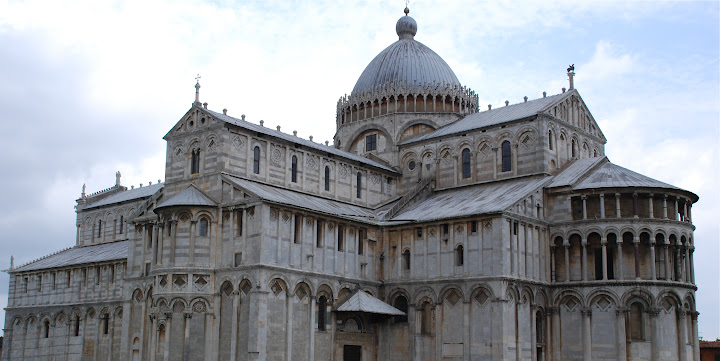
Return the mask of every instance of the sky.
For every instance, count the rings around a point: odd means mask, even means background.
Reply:
[[[395,27],[406,1],[169,1],[31,1],[0,0],[0,144],[5,155],[0,183],[0,270],[9,268],[11,254],[18,265],[75,244],[75,201],[86,183],[88,194],[114,185],[116,171],[121,171],[124,186],[154,183],[164,178],[165,135],[192,105],[196,75],[201,75],[200,100],[216,111],[228,109],[227,114],[274,127],[322,142],[333,138],[336,102],[351,89],[369,61],[397,39]],[[720,338],[720,229],[718,225],[720,176],[718,150],[720,139],[720,3],[716,1],[428,1],[410,1],[410,14],[419,24],[415,39],[430,47],[448,63],[461,82],[477,92],[482,108],[542,97],[543,90],[552,96],[568,86],[566,67],[575,63],[575,85],[607,138],[606,155],[616,164],[696,193],[701,198],[693,207],[696,275],[700,336],[706,339]],[[0,308],[7,305],[8,274],[0,273]]]

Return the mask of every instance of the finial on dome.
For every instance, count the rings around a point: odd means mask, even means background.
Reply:
[[[406,15],[402,17],[397,21],[396,26],[396,32],[400,40],[407,39],[413,39],[417,31],[417,24],[415,20],[407,15],[409,13],[409,9],[406,6],[405,11]]]
[[[410,11],[408,7],[406,6],[404,10],[404,12],[406,16],[408,15]]]

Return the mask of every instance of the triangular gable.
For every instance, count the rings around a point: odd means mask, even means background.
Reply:
[[[576,126],[585,129],[582,122],[584,117],[589,123],[589,127],[585,130],[605,141],[607,141],[602,131],[579,93],[575,88],[566,92],[552,102],[546,105],[540,112],[556,118],[562,122]],[[571,120],[570,120],[573,103],[579,105],[576,111],[579,124],[572,124]]]
[[[181,192],[173,196],[155,208],[158,209],[166,207],[181,206],[201,206],[215,207],[218,203],[191,184],[190,186]]]
[[[216,121],[207,110],[197,103],[193,103],[192,107],[178,120],[163,138],[165,140],[179,132],[185,131],[199,124],[195,122],[202,122],[204,126]]]
[[[396,315],[400,316],[405,315],[405,313],[363,291],[358,291],[350,298],[339,306],[335,311],[338,312],[358,312],[378,314],[389,315]]]

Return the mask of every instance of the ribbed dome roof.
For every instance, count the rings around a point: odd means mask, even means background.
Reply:
[[[392,83],[396,80],[401,83],[406,82],[411,85],[434,84],[461,85],[451,68],[437,53],[418,41],[414,40],[414,36],[417,30],[417,25],[414,19],[408,16],[402,16],[395,25],[399,40],[385,49],[375,57],[365,69],[358,80],[351,94],[355,95],[374,86],[378,86],[388,82]]]

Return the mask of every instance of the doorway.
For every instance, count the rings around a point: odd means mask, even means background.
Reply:
[[[343,361],[362,361],[362,348],[361,346],[353,345],[344,345],[343,350]]]

